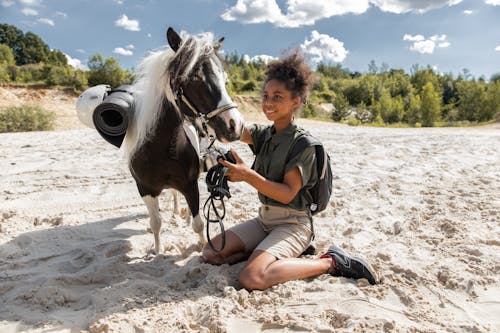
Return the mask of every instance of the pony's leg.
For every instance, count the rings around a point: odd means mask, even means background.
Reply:
[[[204,245],[206,242],[203,231],[204,231],[204,223],[200,215],[198,213],[194,218],[189,210],[188,218],[187,216],[186,221],[187,224],[191,224],[192,227],[194,232],[198,234],[200,244]]]
[[[204,223],[199,213],[199,190],[198,186],[197,179],[195,179],[189,184],[185,188],[185,190],[181,191],[184,195],[188,205],[190,214],[187,221],[191,223],[194,232],[198,234],[200,243],[205,245],[205,239],[203,233],[204,227]]]
[[[171,189],[172,194],[173,198],[174,205],[173,212],[175,215],[179,215],[180,212],[179,207],[179,193],[177,190],[173,189]]]
[[[155,253],[159,255],[160,245],[160,240],[159,235],[162,222],[161,217],[159,211],[159,204],[158,197],[152,197],[151,195],[147,195],[142,197],[143,200],[147,207],[149,213],[150,219],[150,226],[154,236],[155,244]]]

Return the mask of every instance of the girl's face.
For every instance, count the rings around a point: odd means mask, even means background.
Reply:
[[[291,91],[286,88],[284,83],[275,79],[272,79],[266,83],[263,93],[262,102],[262,109],[268,120],[275,122],[277,121],[282,122],[291,122],[295,110],[300,106],[301,102],[300,96],[294,97]]]

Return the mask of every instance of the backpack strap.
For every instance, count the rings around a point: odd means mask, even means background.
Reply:
[[[301,135],[292,146],[288,154],[286,159],[287,161],[296,156],[308,147],[313,146],[322,146],[321,142],[308,135]],[[312,236],[311,241],[315,239],[315,234],[313,220],[312,213],[308,205],[307,211],[310,221]]]

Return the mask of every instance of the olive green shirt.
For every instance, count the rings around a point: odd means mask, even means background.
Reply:
[[[253,144],[251,148],[256,155],[254,163],[252,167],[255,171],[267,179],[274,182],[283,183],[284,175],[296,166],[301,174],[302,182],[303,186],[298,193],[289,204],[283,204],[268,197],[259,192],[258,195],[261,202],[266,205],[287,207],[298,210],[306,210],[306,207],[312,202],[312,198],[308,191],[316,182],[317,178],[315,151],[315,147],[308,147],[294,157],[286,159],[293,145],[300,136],[308,133],[292,122],[289,126],[280,132],[276,132],[274,125],[266,125],[254,124],[250,126],[249,130],[251,134]]]

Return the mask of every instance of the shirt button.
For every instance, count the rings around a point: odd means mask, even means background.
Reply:
[[[266,210],[269,210],[269,206],[264,206],[265,211]]]

